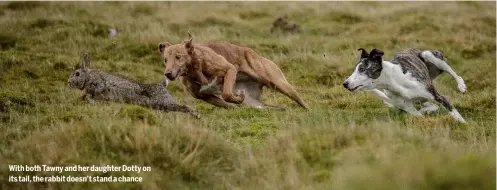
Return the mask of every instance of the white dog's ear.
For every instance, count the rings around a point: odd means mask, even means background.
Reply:
[[[369,54],[367,52],[364,48],[359,48],[358,51],[362,51],[361,54],[361,59],[366,58],[368,58]]]
[[[159,51],[162,52],[163,52],[165,48],[169,47],[171,44],[170,43],[166,41],[167,42],[164,42],[160,43],[158,47],[159,47]]]
[[[188,30],[189,40],[185,41],[185,48],[186,48],[188,53],[191,54],[193,53],[194,49],[194,47],[192,43],[193,38],[190,32]]]
[[[374,49],[370,52],[369,57],[369,58],[373,59],[377,59],[381,60],[383,55],[384,55],[384,52],[382,50],[376,49]]]

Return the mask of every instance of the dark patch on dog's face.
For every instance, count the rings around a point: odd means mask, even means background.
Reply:
[[[380,76],[382,69],[382,57],[383,53],[381,50],[373,49],[370,54],[365,53],[365,50],[361,48],[363,50],[360,61],[358,62],[356,66],[358,72],[367,76],[372,79],[376,79]]]
[[[372,79],[377,79],[380,75],[382,70],[382,66],[381,61],[376,60],[364,59],[363,59],[358,63],[357,68],[358,72],[363,74],[367,76]]]

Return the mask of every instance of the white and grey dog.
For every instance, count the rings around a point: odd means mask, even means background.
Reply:
[[[358,51],[362,51],[360,60],[357,63],[351,76],[344,81],[343,86],[350,91],[371,91],[381,98],[387,106],[394,107],[418,116],[438,110],[438,106],[432,102],[436,102],[442,104],[444,108],[448,110],[450,115],[462,123],[467,123],[464,119],[454,107],[450,104],[446,98],[438,93],[433,85],[432,81],[443,72],[447,72],[457,81],[458,87],[461,92],[466,92],[466,86],[463,79],[454,72],[447,62],[440,51],[412,49],[404,50],[396,54],[391,61],[384,61],[382,57],[384,53],[380,50],[374,49],[368,54],[365,49],[361,48]],[[424,107],[419,110],[413,105],[419,102],[423,102]]]

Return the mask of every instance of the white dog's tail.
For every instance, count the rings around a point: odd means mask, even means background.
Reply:
[[[467,88],[466,87],[464,80],[455,72],[452,69],[444,59],[442,54],[439,52],[435,51],[433,51],[437,53],[437,57],[432,51],[422,51],[421,56],[424,60],[433,64],[439,68],[440,69],[450,74],[456,81],[460,92],[465,93]]]

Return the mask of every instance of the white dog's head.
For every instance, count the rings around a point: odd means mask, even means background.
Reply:
[[[350,91],[354,91],[369,90],[374,89],[376,85],[375,80],[380,76],[382,69],[382,61],[383,51],[376,49],[374,49],[368,54],[366,50],[360,47],[359,51],[362,51],[360,60],[356,64],[353,72],[351,76],[344,81],[343,86]]]

